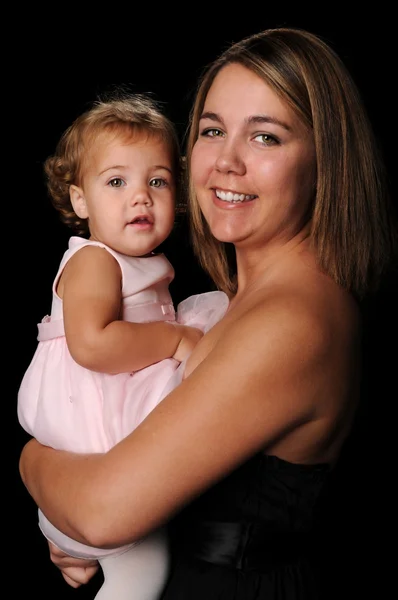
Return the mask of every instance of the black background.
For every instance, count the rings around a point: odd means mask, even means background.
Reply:
[[[351,71],[361,91],[387,164],[392,195],[396,206],[397,179],[395,162],[397,141],[396,61],[393,11],[381,3],[367,11],[331,4],[297,10],[297,17],[290,8],[270,11],[266,3],[244,3],[233,6],[226,3],[220,8],[197,5],[182,5],[177,9],[153,6],[138,11],[117,6],[92,7],[93,15],[81,15],[77,7],[62,7],[68,14],[24,14],[26,28],[19,38],[19,56],[15,76],[21,89],[20,132],[15,133],[18,150],[17,184],[12,195],[14,221],[20,227],[11,236],[16,257],[14,266],[16,298],[10,293],[18,331],[12,361],[12,392],[16,439],[14,461],[16,541],[18,573],[12,584],[12,596],[18,598],[27,593],[42,598],[93,598],[99,579],[76,591],[68,587],[48,558],[47,543],[38,529],[36,507],[18,478],[18,459],[23,443],[28,439],[15,417],[18,386],[36,347],[37,324],[50,309],[51,284],[70,233],[60,222],[46,195],[42,167],[43,161],[53,151],[61,133],[99,94],[121,83],[136,92],[150,92],[164,104],[165,111],[176,123],[183,138],[196,82],[203,67],[233,41],[268,27],[293,26],[305,28],[320,35],[336,49]],[[380,293],[370,301],[366,313],[367,326],[364,347],[363,403],[353,433],[345,451],[326,505],[330,513],[320,529],[318,555],[325,566],[325,598],[358,598],[365,593],[374,598],[386,598],[395,579],[391,540],[396,508],[395,483],[395,407],[397,400],[397,325],[398,299],[396,279],[389,278]],[[171,290],[176,303],[191,294],[208,290],[210,283],[194,261],[190,248],[185,226],[182,222],[164,249],[176,269],[176,279]]]

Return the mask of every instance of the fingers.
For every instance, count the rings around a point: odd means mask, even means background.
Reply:
[[[71,587],[76,589],[77,588],[82,584],[76,581],[70,577],[64,572],[61,571],[61,573],[64,579]]]
[[[91,567],[68,567],[61,569],[62,575],[65,580],[71,587],[76,588],[88,583],[98,570],[98,565]]]
[[[99,566],[96,560],[83,559],[72,557],[68,555],[49,541],[50,558],[54,565],[60,570],[65,581],[71,586],[75,588],[80,587],[80,585],[85,584],[93,577],[98,570]]]

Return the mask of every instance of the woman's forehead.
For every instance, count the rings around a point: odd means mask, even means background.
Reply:
[[[205,98],[201,118],[205,117],[215,120],[239,120],[250,125],[259,122],[267,122],[288,130],[297,126],[300,122],[298,115],[280,95],[265,80],[248,68],[238,63],[232,63],[222,68],[214,79]]]

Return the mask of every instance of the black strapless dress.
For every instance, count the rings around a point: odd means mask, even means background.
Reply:
[[[319,499],[331,468],[327,465],[300,465],[290,463],[273,456],[258,454],[208,491],[182,511],[170,524],[171,543],[173,558],[173,569],[161,600],[319,600],[320,595],[314,561],[314,541],[313,532]]]

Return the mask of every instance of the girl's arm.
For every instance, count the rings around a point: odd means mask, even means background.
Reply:
[[[54,450],[40,445],[35,440],[28,442],[21,455],[20,468],[22,478],[34,500],[51,522],[66,534],[86,544],[102,547],[114,547],[137,540],[167,520],[186,504],[255,453],[270,446],[299,427],[316,427],[318,437],[326,424],[319,417],[319,404],[327,396],[341,373],[336,366],[336,359],[347,362],[336,350],[332,331],[325,332],[325,319],[318,318],[319,311],[298,308],[299,302],[288,298],[285,306],[262,305],[230,325],[201,364],[151,412],[136,430],[105,454],[80,455]]]
[[[163,359],[173,357],[181,361],[186,357],[202,336],[202,332],[195,328],[182,326],[168,322],[134,323],[120,320],[122,278],[120,267],[115,258],[106,250],[99,247],[87,246],[78,251],[69,261],[65,267],[59,286],[58,291],[63,300],[65,334],[69,350],[73,358],[81,365],[91,370],[110,373],[128,372],[140,369]]]

